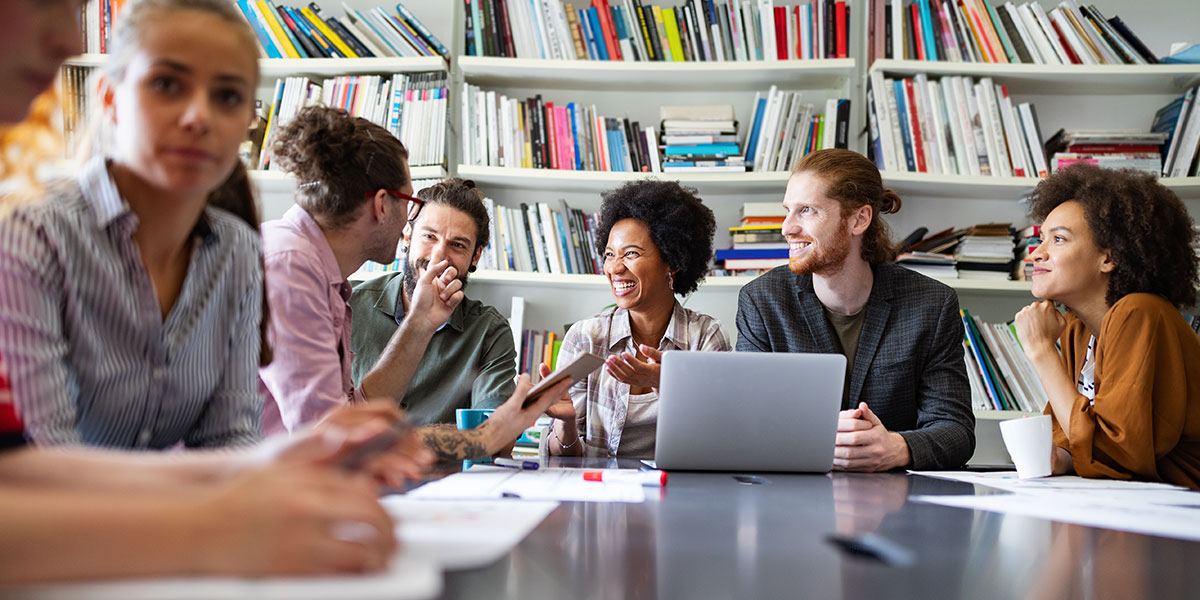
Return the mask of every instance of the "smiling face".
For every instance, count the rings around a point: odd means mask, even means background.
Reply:
[[[1056,301],[1070,306],[1098,295],[1103,298],[1108,288],[1108,281],[1115,266],[1108,254],[1096,245],[1091,229],[1087,224],[1083,207],[1079,202],[1069,201],[1056,207],[1047,216],[1041,228],[1042,241],[1031,255],[1034,264],[1032,292],[1035,297]]]
[[[470,267],[476,265],[481,257],[482,247],[476,248],[477,227],[470,215],[453,207],[439,203],[428,203],[421,209],[406,237],[409,246],[405,270],[405,289],[410,298],[415,289],[416,281],[430,265],[447,259],[457,271],[459,280],[466,284]]]
[[[106,118],[114,130],[112,153],[116,161],[149,185],[179,195],[206,195],[226,178],[237,160],[237,148],[244,138],[253,107],[253,94],[259,76],[255,49],[220,17],[196,10],[173,10],[158,16],[152,24],[145,27],[119,81],[102,80],[101,96]]]
[[[659,303],[673,301],[673,294],[669,282],[670,266],[662,257],[652,239],[649,227],[639,220],[627,218],[616,222],[610,231],[604,254],[604,272],[609,281],[617,306],[632,311]]]
[[[782,231],[789,244],[789,270],[799,274],[825,274],[839,271],[851,253],[852,246],[851,223],[848,217],[843,216],[840,203],[824,196],[824,183],[816,176],[805,171],[789,177],[783,204],[787,212]]]
[[[0,123],[16,123],[25,117],[34,98],[52,86],[58,77],[58,70],[64,59],[82,52],[80,37],[79,8],[84,4],[84,0],[5,0],[0,3],[0,81],[4,82],[5,91],[0,94]]]

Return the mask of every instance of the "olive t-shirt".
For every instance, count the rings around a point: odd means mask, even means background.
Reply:
[[[834,334],[834,342],[836,349],[846,357],[847,363],[843,389],[842,410],[849,410],[849,390],[851,375],[853,371],[855,358],[865,316],[865,309],[853,315],[842,315],[824,307],[823,308],[826,319],[832,327]]]

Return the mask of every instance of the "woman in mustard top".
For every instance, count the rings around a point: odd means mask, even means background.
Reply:
[[[1177,310],[1196,305],[1198,276],[1194,225],[1179,197],[1147,174],[1075,165],[1050,176],[1036,187],[1031,205],[1034,220],[1042,220],[1041,243],[1034,252],[1033,295],[1046,300],[1029,305],[1016,315],[1017,332],[1050,400],[1045,411],[1053,417],[1055,474],[1074,472],[1081,476],[1161,481],[1200,490],[1200,339]],[[1066,315],[1058,312],[1053,303],[1065,305]]]

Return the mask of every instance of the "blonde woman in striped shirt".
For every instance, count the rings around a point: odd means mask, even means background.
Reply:
[[[355,572],[382,568],[394,547],[393,524],[376,500],[377,491],[367,478],[344,473],[333,467],[399,417],[393,407],[377,405],[333,413],[334,426],[261,446],[252,452],[135,453],[61,447],[51,451],[33,447],[0,452],[0,583],[168,574],[246,574]],[[31,98],[42,91],[63,59],[80,51],[76,20],[82,0],[8,0],[0,3],[0,75],[8,84],[0,93],[0,125],[21,119]],[[117,37],[131,47],[112,56],[117,63],[155,62],[150,29],[200,53],[228,57],[240,50],[251,56],[254,47],[236,43],[246,25],[224,0],[136,0],[126,5],[126,18]],[[10,378],[15,363],[8,360],[11,336],[0,349],[0,432],[5,443],[23,439],[23,425],[10,397],[21,394],[24,382],[37,386],[48,370],[23,371],[27,358],[15,361],[20,375]],[[13,295],[0,323],[5,330],[29,327],[23,296]],[[0,258],[0,271],[16,273],[23,259],[7,250]],[[364,534],[350,540],[336,535],[340,525],[354,522]],[[16,129],[0,130],[5,158],[18,151],[10,142]],[[0,178],[12,175],[11,162],[0,161]],[[194,71],[186,51],[175,64]],[[44,235],[36,240],[51,246],[60,241]],[[0,208],[13,201],[0,195]],[[251,374],[257,361],[255,355],[249,358]],[[41,265],[49,271],[62,265]]]

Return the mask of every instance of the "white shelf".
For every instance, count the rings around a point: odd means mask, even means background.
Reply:
[[[321,58],[281,59],[259,58],[260,74],[265,78],[302,74],[328,76],[355,74],[404,73],[413,72],[446,71],[448,67],[446,61],[438,57],[400,58],[390,57],[381,58]],[[67,65],[97,67],[103,65],[108,57],[104,54],[86,54],[66,60]]]
[[[278,171],[250,170],[249,172],[251,181],[256,185],[260,193],[266,194],[289,193],[294,192],[296,185],[294,177],[286,173]],[[446,171],[441,166],[424,166],[410,168],[412,179],[442,179],[446,177]]]
[[[600,275],[576,274],[555,274],[524,272],[480,270],[470,276],[470,282],[490,283],[508,285],[518,285],[526,287],[577,288],[594,288],[598,290],[607,290],[609,285],[605,277]],[[1031,288],[1030,282],[957,279],[938,280],[959,291],[976,291],[999,292],[1029,295]],[[701,284],[701,289],[712,288],[728,288],[739,289],[756,277],[750,276],[725,276],[723,277],[708,277]]]
[[[435,71],[446,71],[448,67],[446,61],[438,57],[400,58],[392,57],[375,58],[315,58],[293,59],[259,59],[262,77],[277,77],[298,74],[332,76],[352,74],[379,74],[424,72]]]
[[[630,181],[652,178],[677,181],[684,185],[695,187],[703,192],[726,193],[749,193],[778,192],[781,197],[788,177],[788,172],[740,173],[650,173],[587,171],[494,167],[488,166],[458,165],[456,175],[465,179],[472,179],[484,187],[556,190],[593,193],[612,189]]]
[[[991,77],[998,83],[1008,86],[1010,92],[1024,94],[1069,95],[1102,94],[1176,94],[1200,83],[1200,65],[1157,64],[1153,65],[1057,65],[974,63],[880,59],[871,65],[870,72],[881,71],[890,75],[910,76],[920,73],[931,75],[967,75],[975,77]]]
[[[1003,199],[1015,199],[1032,190],[1039,180],[1034,178],[948,175],[912,172],[881,171],[884,185],[893,189],[904,199],[910,196],[949,197]]]
[[[989,420],[1000,421],[1029,416],[1037,416],[1043,414],[1039,412],[1031,412],[1015,410],[1007,410],[1003,411],[995,410],[974,410],[974,415],[977,420]]]
[[[467,82],[482,86],[574,90],[712,90],[716,81],[722,90],[767,90],[772,84],[792,88],[832,89],[846,87],[855,70],[855,59],[715,62],[672,62],[576,61],[462,56],[456,60]]]
[[[1033,190],[1040,180],[1033,178],[979,176],[946,175],[912,172],[881,171],[884,185],[893,189],[904,198],[908,196],[943,197],[970,199],[1017,199]],[[1200,177],[1177,177],[1175,178],[1160,178],[1159,182],[1171,189],[1183,199],[1200,197]]]

